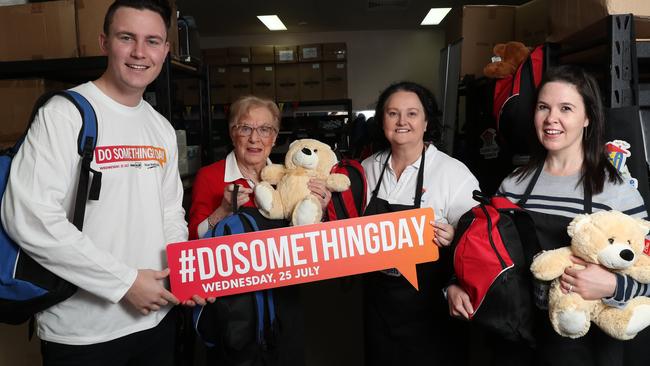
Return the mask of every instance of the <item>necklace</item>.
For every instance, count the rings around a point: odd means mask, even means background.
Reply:
[[[259,175],[258,172],[253,169],[248,169],[238,164],[243,177],[256,183],[258,183],[258,179]]]

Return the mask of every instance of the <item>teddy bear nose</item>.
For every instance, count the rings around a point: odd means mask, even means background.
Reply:
[[[620,252],[620,257],[625,260],[627,261],[631,261],[634,257],[634,253],[630,250],[628,249],[626,249]]]
[[[312,151],[311,150],[307,148],[304,148],[300,151],[304,154],[307,155],[311,155],[312,153]]]

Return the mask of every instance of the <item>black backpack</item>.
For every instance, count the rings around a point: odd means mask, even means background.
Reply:
[[[273,363],[268,360],[276,358],[275,352],[278,329],[277,314],[273,290],[269,289],[261,291],[218,297],[215,302],[194,309],[193,316],[193,326],[199,336],[207,346],[214,349],[217,360],[211,360],[222,365],[259,365]],[[212,231],[206,233],[205,238],[242,233],[287,226],[287,222],[283,220],[270,220],[263,217],[255,207],[243,207],[235,210],[233,214],[221,220]],[[232,202],[236,202],[238,188],[236,184]]]
[[[535,342],[533,335],[534,311],[532,276],[529,270],[533,255],[539,251],[534,224],[527,212],[504,197],[489,197],[475,190],[473,196],[480,204],[463,215],[459,221],[453,246],[454,250],[453,261],[457,282],[468,294],[474,310],[471,320],[513,342],[525,342],[533,346]]]
[[[44,268],[29,256],[10,238],[2,225],[0,225],[0,323],[20,324],[30,319],[34,315],[72,296],[77,288]],[[82,124],[77,141],[78,152],[82,159],[74,213],[73,223],[78,229],[82,230],[87,199],[98,200],[101,186],[101,173],[94,171],[90,168],[97,139],[97,120],[93,107],[80,93],[69,90],[45,93],[36,101],[31,115],[28,130],[40,107],[56,94],[71,101],[79,111],[82,117]],[[11,148],[0,154],[0,195],[4,196],[13,159],[22,144],[27,133],[27,130],[20,140]],[[93,173],[92,186],[88,194],[89,172]],[[4,223],[11,222],[5,218]]]

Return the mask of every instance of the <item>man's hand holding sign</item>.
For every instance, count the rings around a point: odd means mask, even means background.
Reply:
[[[171,244],[167,245],[167,252],[172,292],[181,301],[189,300],[196,294],[206,297],[217,297],[375,271],[395,267],[414,287],[418,288],[415,264],[438,260],[438,249],[434,242],[433,211],[430,207],[392,213],[324,223],[255,232]]]

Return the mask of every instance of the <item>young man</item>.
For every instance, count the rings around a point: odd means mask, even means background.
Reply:
[[[86,97],[94,107],[98,120],[98,141],[91,168],[102,173],[102,187],[99,200],[87,202],[83,232],[78,231],[69,220],[72,215],[80,158],[76,150],[81,118],[75,107],[64,98],[55,97],[40,109],[23,145],[14,160],[2,206],[3,223],[9,233],[24,250],[46,268],[79,287],[75,295],[37,315],[38,334],[42,341],[43,363],[49,365],[171,365],[173,361],[175,323],[174,312],[168,312],[179,301],[163,286],[166,276],[165,247],[167,243],[187,240],[187,231],[182,204],[183,191],[177,166],[177,143],[172,125],[141,98],[145,89],[159,74],[169,49],[167,38],[171,12],[167,0],[118,0],[109,7],[99,42],[108,59],[108,67],[99,79],[78,86],[73,89]]]

